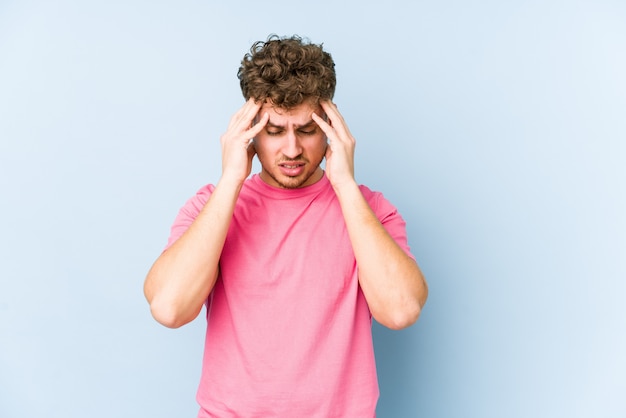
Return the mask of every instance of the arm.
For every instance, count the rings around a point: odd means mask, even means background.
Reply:
[[[359,274],[359,283],[374,318],[381,324],[393,329],[400,329],[412,325],[418,318],[427,298],[428,290],[426,282],[416,262],[406,254],[387,232],[369,206],[362,194],[354,178],[354,154],[355,142],[336,106],[329,102],[321,102],[322,107],[329,119],[329,124],[315,114],[314,119],[327,135],[329,142],[326,157],[326,169],[328,177],[338,197],[356,258]]]
[[[264,115],[258,123],[251,127],[252,121],[261,106],[250,99],[232,118],[227,131],[221,138],[223,168],[221,177],[208,201],[186,232],[156,260],[145,279],[144,292],[150,306],[152,314],[157,321],[166,326],[174,328],[182,326],[195,318],[201,310],[217,279],[219,271],[219,261],[237,199],[244,181],[250,173],[255,148],[249,146],[250,140],[265,126],[269,115]]]

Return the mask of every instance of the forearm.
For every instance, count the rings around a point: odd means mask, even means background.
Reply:
[[[427,286],[419,267],[389,235],[369,206],[355,182],[350,182],[335,188],[341,206],[356,259],[359,272],[359,282],[374,318],[380,323],[390,328],[400,329],[410,325],[416,321],[426,300],[428,292]]]
[[[144,291],[153,315],[157,321],[168,327],[179,327],[193,320],[201,310],[217,279],[219,267],[219,261],[236,202],[241,186],[241,182],[231,182],[221,179],[206,204],[186,232],[156,260],[145,280]]]

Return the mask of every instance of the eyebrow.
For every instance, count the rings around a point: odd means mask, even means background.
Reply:
[[[304,124],[300,125],[295,125],[295,128],[298,129],[308,128],[316,124],[316,122],[315,121],[311,119],[310,121]],[[275,124],[270,121],[268,121],[266,125],[266,128],[277,128],[284,129],[284,126]]]

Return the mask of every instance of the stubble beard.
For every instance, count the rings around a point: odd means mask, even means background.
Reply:
[[[285,189],[294,189],[301,188],[311,177],[317,173],[317,169],[320,167],[323,157],[314,165],[314,169],[309,172],[305,172],[302,176],[292,177],[286,176],[282,176],[279,179],[272,171],[265,169],[265,171],[278,185],[278,187]],[[288,162],[297,162],[301,161],[307,163],[308,163],[308,160],[301,158],[297,158],[293,159],[282,159],[274,163],[275,168],[279,163]]]

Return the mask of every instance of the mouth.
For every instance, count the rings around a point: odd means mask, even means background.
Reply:
[[[305,163],[300,161],[289,161],[287,162],[283,162],[278,164],[280,170],[282,174],[290,177],[294,177],[300,175],[304,171]]]

